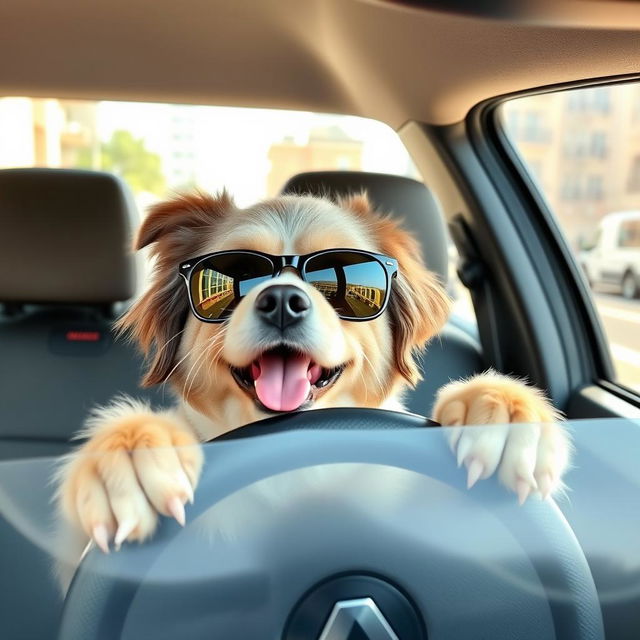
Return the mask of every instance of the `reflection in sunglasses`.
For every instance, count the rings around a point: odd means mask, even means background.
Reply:
[[[359,317],[365,317],[372,314],[372,309],[375,313],[381,308],[384,298],[384,290],[373,287],[366,287],[358,285],[347,284],[347,293],[345,301],[351,309],[354,316]]]
[[[331,298],[336,297],[338,287],[337,282],[333,281],[314,281],[312,285],[322,293],[325,298]]]
[[[367,304],[371,308],[379,308],[382,303],[384,295],[384,291],[378,288],[347,283],[347,297],[353,297]]]
[[[212,306],[220,302],[233,294],[234,279],[213,270],[207,269],[199,272],[198,285],[198,294],[199,296],[198,305],[201,309],[206,311]]]
[[[345,311],[344,306],[351,311],[350,315],[357,317],[363,317],[371,315],[371,310],[378,311],[383,304],[385,293],[384,289],[356,284],[346,283],[346,291],[338,291],[338,282],[326,280],[324,281],[314,281],[313,286],[330,302],[336,306],[336,302],[343,303],[338,305],[340,311]]]

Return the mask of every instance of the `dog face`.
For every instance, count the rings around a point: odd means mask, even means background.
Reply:
[[[398,395],[407,384],[413,385],[420,377],[412,356],[445,322],[449,303],[439,283],[423,266],[416,241],[393,221],[374,212],[365,196],[354,196],[335,203],[324,199],[291,195],[267,201],[246,209],[238,209],[226,194],[216,197],[196,193],[153,206],[138,235],[136,249],[151,245],[156,264],[149,288],[120,321],[118,327],[131,333],[151,360],[145,385],[168,382],[197,411],[229,429],[264,417],[270,413],[334,406],[380,407],[388,399]],[[336,247],[376,252],[395,258],[399,265],[399,276],[392,281],[388,309],[375,319],[359,322],[341,319],[320,289],[304,281],[296,269],[288,267],[250,289],[223,323],[200,322],[188,309],[188,291],[178,273],[179,263],[214,251],[247,250],[276,255],[303,255]]]

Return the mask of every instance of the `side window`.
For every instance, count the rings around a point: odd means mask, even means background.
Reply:
[[[621,248],[640,249],[640,216],[638,220],[628,220],[621,225],[620,239],[619,242]]]
[[[640,83],[628,84],[548,93],[511,100],[502,106],[500,116],[503,129],[560,225],[592,288],[595,304],[608,339],[618,382],[640,392],[640,242]],[[536,130],[545,134],[532,135],[532,122]]]

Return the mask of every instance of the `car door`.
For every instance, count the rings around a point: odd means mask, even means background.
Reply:
[[[605,238],[606,234],[602,224],[597,230],[595,239],[593,243],[588,249],[584,251],[583,263],[586,276],[591,284],[597,284],[603,280],[602,267]]]
[[[461,258],[460,277],[471,292],[484,351],[490,363],[498,369],[523,376],[548,391],[556,403],[571,419],[599,416],[640,416],[640,346],[636,339],[640,307],[621,307],[619,298],[593,297],[579,263],[579,249],[573,227],[551,207],[557,201],[544,192],[546,182],[532,176],[531,168],[505,126],[504,110],[509,103],[505,97],[479,104],[463,122],[441,127],[410,122],[401,132],[427,182],[439,195]],[[600,215],[586,215],[595,209],[585,200],[577,210],[585,213],[579,222],[583,231],[595,232],[598,222],[608,209],[607,190],[614,189],[614,174],[603,169],[622,148],[609,147],[609,156],[602,162],[604,198],[594,196]],[[637,94],[636,86],[616,85],[610,88],[612,100],[628,100]],[[630,185],[636,158],[628,151],[615,167],[631,176],[620,184]],[[639,195],[622,187],[631,204]],[[589,87],[575,87],[575,91],[594,91]],[[602,261],[610,257],[603,246]],[[614,118],[610,127],[620,126]]]
[[[612,221],[609,231],[609,250],[603,253],[600,259],[603,280],[613,285],[620,286],[624,276],[627,265],[626,266],[627,251],[625,245],[625,220],[618,215]]]
[[[632,213],[622,221],[620,227],[617,257],[620,265],[621,275],[620,281],[622,294],[625,298],[630,299],[637,297],[640,289],[640,213],[636,214]]]

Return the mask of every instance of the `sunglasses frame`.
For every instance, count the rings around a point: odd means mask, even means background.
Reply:
[[[179,275],[184,279],[187,290],[189,305],[192,313],[198,320],[208,323],[222,323],[229,319],[229,315],[219,318],[204,318],[197,313],[191,292],[191,279],[198,266],[204,261],[213,257],[234,254],[245,254],[257,256],[268,259],[273,267],[272,279],[280,275],[285,268],[294,268],[303,281],[308,282],[305,278],[305,265],[311,259],[320,255],[335,253],[353,253],[362,255],[372,258],[382,266],[385,274],[385,296],[379,311],[374,315],[361,318],[337,314],[339,318],[347,321],[360,322],[374,320],[385,312],[390,297],[392,279],[396,278],[398,273],[398,263],[396,259],[385,255],[363,250],[347,248],[336,248],[323,250],[301,255],[273,255],[259,251],[239,249],[213,252],[182,262],[179,266]]]

